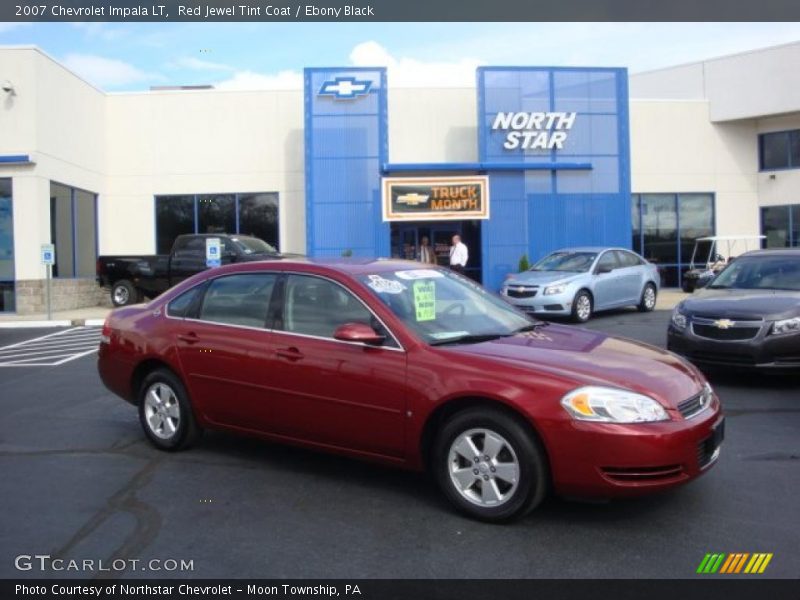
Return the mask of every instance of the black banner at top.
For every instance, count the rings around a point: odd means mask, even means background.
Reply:
[[[149,3],[144,0],[3,0],[0,4],[0,21],[13,22],[62,21],[143,22],[203,21],[214,22],[419,22],[442,21],[462,22],[479,21],[503,22],[592,21],[682,21],[800,21],[800,2],[795,0],[620,0],[311,0],[155,0]]]

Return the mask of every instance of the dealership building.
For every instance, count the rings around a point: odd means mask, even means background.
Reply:
[[[554,67],[479,67],[472,88],[395,88],[385,68],[306,68],[303,90],[231,91],[197,87],[128,93],[103,93],[35,47],[1,47],[0,55],[0,311],[30,314],[44,309],[43,245],[54,244],[53,307],[62,309],[95,304],[100,297],[94,280],[96,256],[167,253],[179,233],[228,233],[255,234],[288,254],[416,257],[423,236],[430,240],[442,264],[447,262],[449,239],[458,232],[469,248],[468,274],[495,290],[525,255],[533,261],[558,248],[581,245],[611,245],[632,248],[660,267],[663,285],[676,286],[690,259],[695,238],[707,235],[764,235],[767,247],[800,246],[800,42],[630,76],[624,68]]]

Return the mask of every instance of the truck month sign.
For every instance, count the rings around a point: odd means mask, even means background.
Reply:
[[[383,179],[383,221],[489,219],[488,179],[486,176],[460,177],[407,178],[401,177]]]

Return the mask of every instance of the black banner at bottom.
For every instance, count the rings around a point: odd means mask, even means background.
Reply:
[[[94,598],[107,600],[122,599],[212,599],[223,598],[297,600],[316,598],[348,598],[362,600],[424,599],[429,600],[469,600],[473,598],[483,600],[585,600],[589,598],[652,600],[668,599],[673,600],[741,600],[767,596],[771,600],[798,599],[798,580],[776,580],[740,577],[727,578],[676,580],[445,580],[420,579],[416,580],[364,579],[342,580],[129,580],[3,580],[0,586],[0,599],[27,598],[54,600]]]

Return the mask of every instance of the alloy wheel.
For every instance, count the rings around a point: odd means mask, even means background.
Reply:
[[[147,390],[144,399],[144,410],[145,422],[152,433],[157,437],[164,440],[169,440],[177,433],[180,423],[180,409],[177,396],[170,386],[162,382],[153,383]]]
[[[513,497],[519,483],[520,465],[516,453],[510,443],[501,435],[494,431],[484,428],[468,429],[456,437],[449,449],[449,473],[452,484],[457,492],[470,503],[483,507],[495,507],[503,505]]]

